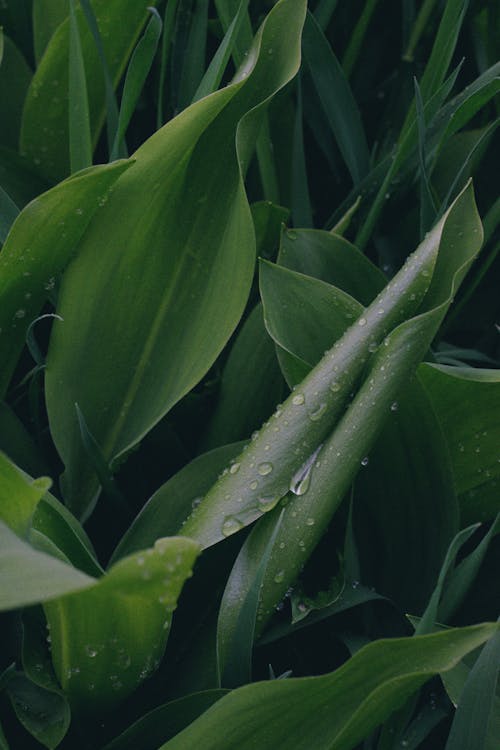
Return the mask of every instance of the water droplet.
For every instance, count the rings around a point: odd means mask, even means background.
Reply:
[[[253,490],[257,489],[258,485],[258,481],[256,480],[253,481],[249,484],[251,490]]]
[[[365,326],[367,322],[366,318],[365,317],[361,317],[358,321],[358,325],[361,326]]]
[[[290,491],[299,496],[305,494],[309,488],[310,484],[312,469],[318,454],[323,446],[321,444],[316,450],[302,465],[292,477],[290,483]]]
[[[83,215],[83,209],[81,208],[77,208],[75,211],[76,214],[79,215]]]
[[[397,401],[395,401],[391,404],[390,408],[392,412],[396,412],[398,409],[399,405]]]
[[[98,650],[90,645],[87,645],[85,649],[86,653],[89,658],[93,658],[97,656]]]
[[[315,524],[315,520],[313,518],[309,517],[310,518],[307,518],[305,522],[306,526],[312,526]]]
[[[292,399],[292,403],[295,405],[300,405],[304,404],[305,400],[305,398],[303,394],[296,394]]]
[[[380,308],[377,310],[377,314],[381,316],[382,314],[383,316],[385,312],[384,308]]]
[[[23,309],[18,309],[15,314],[15,318],[21,319],[25,317],[26,313],[27,312]]]
[[[430,271],[424,269],[421,273],[422,276],[426,278],[430,276]]]
[[[282,583],[284,579],[285,575],[285,573],[283,570],[279,570],[274,577],[274,582],[277,583]]]
[[[267,512],[273,509],[277,504],[282,497],[279,495],[273,495],[275,496],[261,497],[258,499],[259,509],[263,512]]]
[[[271,463],[267,462],[263,462],[258,465],[258,472],[261,476],[265,476],[269,474],[273,471],[273,466]]]
[[[361,465],[364,467],[366,467],[367,466],[369,462],[369,458],[368,457],[364,457],[361,461]]]
[[[359,587],[360,583],[358,580],[354,580],[351,585],[352,589],[357,589]]]
[[[299,602],[297,606],[297,609],[301,612],[303,613],[307,611],[307,606],[305,603],[301,602]]]
[[[292,240],[296,240],[297,238],[297,233],[293,230],[289,230],[287,234],[288,238]]]
[[[240,465],[240,463],[238,462],[231,464],[230,470],[229,470],[231,474],[235,474],[239,471]]]
[[[331,391],[335,393],[341,390],[341,384],[337,381],[335,380],[331,382],[329,387]]]
[[[325,403],[321,403],[314,411],[309,413],[309,419],[312,421],[319,421],[322,417],[327,409],[327,404]]]
[[[197,497],[193,499],[191,505],[193,510],[194,510],[201,504],[203,497]]]
[[[372,353],[376,352],[378,348],[378,344],[375,342],[371,342],[368,348],[368,349],[370,353]]]
[[[227,517],[223,523],[221,531],[224,536],[227,537],[238,532],[242,529],[244,525],[241,521],[236,518],[232,517]]]

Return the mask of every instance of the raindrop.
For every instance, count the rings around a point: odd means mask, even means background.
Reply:
[[[294,405],[300,405],[304,404],[305,400],[305,398],[303,394],[298,394],[294,396],[293,395],[292,402]]]
[[[364,467],[366,467],[367,466],[369,462],[369,458],[368,457],[364,457],[361,461],[361,465]]]
[[[365,317],[361,317],[358,321],[358,325],[361,326],[365,326],[367,322],[366,318]]]
[[[231,464],[230,470],[229,470],[231,474],[236,474],[238,471],[240,467],[240,463],[238,462]]]
[[[268,462],[264,462],[259,464],[258,468],[258,472],[261,476],[265,476],[269,474],[273,471],[273,465]]]
[[[297,234],[295,231],[291,230],[289,230],[287,235],[289,239],[294,240],[298,239],[297,238]]]
[[[284,579],[285,575],[285,573],[283,570],[279,570],[274,577],[274,582],[277,583],[282,583]]]
[[[368,349],[370,353],[372,353],[376,352],[378,348],[378,344],[375,342],[371,342],[368,348]]]
[[[308,416],[311,421],[317,421],[321,419],[327,409],[327,405],[326,403],[322,403],[312,412],[310,412]]]
[[[395,401],[391,404],[390,408],[392,412],[396,412],[397,411],[399,406],[397,401]]]
[[[276,496],[264,497],[260,497],[258,500],[259,505],[259,509],[264,512],[267,512],[273,509],[280,500],[280,495],[274,495]]]
[[[236,518],[232,517],[227,517],[223,523],[221,531],[224,536],[227,537],[239,531],[244,527],[243,523]]]
[[[307,527],[308,526],[312,526],[315,524],[315,520],[313,518],[309,517],[310,518],[307,518],[305,523]]]
[[[23,309],[18,309],[15,314],[15,318],[16,318],[20,319],[25,317],[26,313],[27,312]]]
[[[89,658],[93,658],[96,657],[98,652],[96,648],[92,647],[91,645],[87,645],[85,651],[86,649],[86,653]]]
[[[201,504],[203,497],[197,497],[195,498],[194,498],[191,504],[193,510],[194,510]]]
[[[258,481],[256,480],[255,480],[250,483],[250,489],[253,490],[257,489],[258,485]]]
[[[329,387],[331,391],[335,393],[341,390],[341,385],[339,382],[334,380],[334,381],[331,382]]]

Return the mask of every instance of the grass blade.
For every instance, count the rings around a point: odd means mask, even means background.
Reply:
[[[444,750],[486,750],[488,739],[488,727],[494,706],[497,682],[500,668],[500,634],[498,631],[485,645],[468,677],[461,694],[446,746]]]
[[[160,71],[158,89],[157,119],[156,126],[158,130],[164,124],[165,118],[164,109],[165,111],[165,87],[167,76],[167,70],[170,51],[172,44],[176,13],[177,12],[178,0],[169,0],[166,6],[163,24],[163,32],[161,52],[161,56]]]
[[[71,174],[91,166],[92,162],[92,148],[86,75],[79,30],[75,9],[75,0],[70,0],[70,42],[69,65],[69,138],[70,164]]]
[[[237,13],[227,30],[221,43],[202,79],[193,97],[192,102],[193,103],[213,92],[218,88],[223,75],[233,51],[239,33],[248,10],[249,0],[241,0]]]
[[[420,238],[422,239],[435,220],[437,211],[430,184],[427,173],[426,160],[427,156],[426,149],[426,125],[422,99],[420,89],[417,80],[414,79],[415,98],[418,130],[418,148],[420,172]]]
[[[150,69],[156,52],[162,28],[161,18],[155,8],[150,8],[152,16],[141,39],[136,46],[128,67],[120,108],[119,119],[110,159],[112,161],[118,158],[121,143],[125,135],[128,126],[136,107],[137,102]]]
[[[378,0],[368,0],[364,6],[358,21],[350,37],[349,43],[342,61],[342,68],[347,79],[349,79],[356,62],[364,41],[370,22],[378,4]]]
[[[105,88],[106,105],[107,113],[107,130],[108,152],[110,155],[111,153],[118,126],[118,108],[115,95],[113,82],[111,76],[104,49],[101,36],[94,12],[89,0],[80,0],[82,9],[93,37],[96,47],[101,65]],[[120,157],[127,157],[125,149],[120,151]]]
[[[20,212],[17,206],[4,189],[0,185],[0,243],[5,243],[7,237],[11,227]]]
[[[341,67],[315,18],[309,13],[304,27],[303,42],[304,55],[315,86],[332,131],[355,185],[369,172],[369,152],[358,108]]]
[[[294,226],[307,228],[313,226],[313,221],[308,182],[306,160],[304,150],[303,117],[302,96],[302,85],[300,75],[297,81],[297,95],[296,114],[293,141],[291,198],[292,217]]]

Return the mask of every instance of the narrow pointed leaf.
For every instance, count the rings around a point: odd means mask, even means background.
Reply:
[[[91,166],[92,162],[92,149],[86,73],[81,44],[80,32],[76,16],[74,0],[70,0],[70,18],[69,70],[68,77],[69,86],[68,90],[69,138],[70,164],[71,174]]]
[[[318,539],[361,460],[367,453],[382,423],[381,415],[386,416],[398,391],[425,353],[450,303],[452,295],[480,247],[482,234],[469,186],[454,203],[445,218],[437,225],[390,283],[360,316],[264,426],[238,461],[237,469],[223,476],[196,509],[181,531],[209,546],[249,524],[274,507],[288,491],[294,475],[323,444],[318,460],[323,467],[312,473],[318,480],[318,492],[309,493],[300,516],[315,518],[317,514],[310,511],[315,504],[312,495],[317,497],[322,509],[318,525],[306,528],[302,539],[307,550],[306,537]],[[372,383],[366,380],[342,421],[341,428],[330,434],[347,404],[350,392],[357,387],[368,360],[372,371]],[[332,497],[333,504],[328,511],[319,497]],[[332,495],[331,477],[338,474],[339,485]],[[375,403],[372,420],[367,419],[367,404]],[[355,431],[361,423],[368,426],[358,437]],[[371,356],[372,352],[385,338],[387,343]],[[338,451],[349,460],[335,458]],[[420,307],[419,316],[411,318]]]
[[[37,0],[33,4],[33,24],[34,46],[35,56],[37,63],[39,63],[52,36],[58,27],[65,19],[68,15],[68,0]]]
[[[28,481],[15,466],[4,454],[0,452],[0,519],[4,522],[18,535],[25,536],[30,526],[36,507],[51,485],[50,479],[44,478]]]

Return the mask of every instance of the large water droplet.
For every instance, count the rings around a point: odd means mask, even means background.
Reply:
[[[317,456],[321,449],[322,445],[320,445],[316,450],[302,465],[292,477],[290,484],[290,491],[299,496],[305,494],[309,488],[310,484],[312,470]]]
[[[243,523],[236,518],[232,517],[227,517],[224,521],[221,529],[223,536],[227,537],[240,531],[243,527]]]
[[[235,474],[238,472],[240,467],[240,463],[238,462],[236,462],[232,464],[229,470],[231,474]]]
[[[303,394],[295,394],[292,399],[292,403],[295,405],[300,405],[304,404],[305,400],[305,398]]]
[[[265,476],[269,474],[273,471],[273,465],[269,462],[264,462],[259,464],[257,469],[259,474],[262,476]]]

